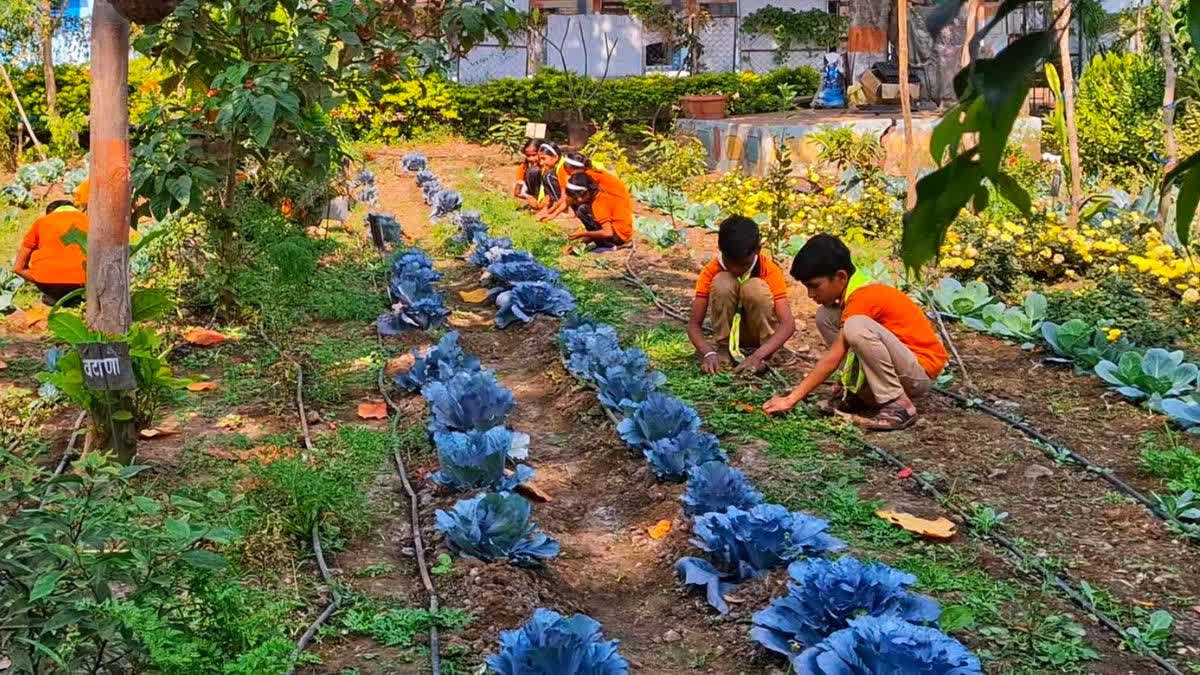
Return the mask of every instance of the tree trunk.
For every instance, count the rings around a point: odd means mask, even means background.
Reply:
[[[1165,82],[1163,99],[1162,118],[1165,135],[1165,150],[1168,169],[1174,165],[1177,160],[1178,150],[1173,127],[1173,123],[1175,112],[1175,92],[1177,75],[1174,60],[1172,40],[1172,32],[1169,24],[1172,13],[1172,5],[1171,0],[1159,0],[1159,5],[1163,18],[1159,21],[1160,43],[1165,74]],[[1160,221],[1164,214],[1160,213]]]
[[[965,35],[960,58],[960,66],[965,67],[971,63],[971,44],[977,32],[977,14],[978,0],[968,0],[966,8],[966,18]]]
[[[47,111],[50,118],[57,118],[57,91],[54,67],[53,42],[53,36],[55,24],[54,7],[51,0],[40,0],[40,29],[41,51],[46,93]]]
[[[130,155],[127,93],[128,85],[129,22],[121,17],[107,0],[96,0],[93,7],[91,45],[91,100],[90,133],[91,142],[86,313],[87,322],[92,329],[111,334],[126,334],[131,326],[129,271],[129,235],[131,215]],[[136,449],[136,429],[133,419],[105,420],[95,416],[94,432],[116,451],[119,461],[129,463]],[[116,397],[115,409],[132,411],[132,394]]]
[[[20,117],[26,129],[30,135],[31,140],[39,155],[43,161],[47,159],[47,155],[44,148],[38,140],[31,124],[20,101],[19,97],[11,80],[7,69],[2,61],[0,61],[0,74],[3,78],[13,100]],[[21,143],[18,143],[16,151],[19,154],[21,150]]]
[[[1070,0],[1055,0],[1055,11],[1057,15],[1056,29],[1058,33],[1058,42],[1060,55],[1064,113],[1068,138],[1067,158],[1071,172],[1070,199],[1068,224],[1073,227],[1078,225],[1079,209],[1082,201],[1081,172],[1077,131],[1074,107],[1074,78],[1069,49],[1069,31],[1071,16],[1071,7]]]
[[[907,183],[906,208],[911,209],[916,205],[916,180],[913,159],[913,126],[909,82],[909,56],[907,16],[907,0],[898,0],[898,54],[900,103],[904,126],[904,171]]]

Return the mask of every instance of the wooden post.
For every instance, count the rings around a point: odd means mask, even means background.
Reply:
[[[57,86],[54,68],[53,35],[56,28],[55,13],[56,9],[55,4],[52,0],[39,0],[40,13],[39,22],[40,49],[43,62],[43,72],[46,95],[47,112],[51,119],[57,117]]]
[[[898,48],[899,89],[901,110],[904,126],[904,157],[903,164],[907,182],[906,209],[912,209],[916,203],[915,171],[913,161],[913,123],[909,83],[909,57],[907,15],[907,0],[898,0]]]
[[[89,218],[86,297],[86,320],[91,329],[110,334],[126,334],[131,326],[129,267],[129,236],[131,217],[130,155],[127,93],[130,24],[105,0],[95,0],[92,18],[91,53],[90,173],[88,207]],[[120,461],[129,463],[136,448],[136,431],[133,420],[103,420],[95,414],[93,432],[108,441],[105,445],[114,448]],[[113,397],[119,410],[132,410],[131,394]]]
[[[1068,138],[1067,158],[1071,171],[1070,202],[1068,224],[1073,227],[1078,225],[1079,210],[1082,199],[1081,174],[1077,131],[1074,107],[1074,79],[1069,50],[1069,31],[1071,16],[1071,0],[1055,0],[1054,9],[1057,17],[1056,26],[1060,56],[1063,98],[1062,103]]]
[[[1173,128],[1176,80],[1177,76],[1173,55],[1172,36],[1169,19],[1172,15],[1172,2],[1168,0],[1159,0],[1159,6],[1164,20],[1159,20],[1160,42],[1165,73],[1165,81],[1162,112],[1162,117],[1165,134],[1165,149],[1168,169],[1174,165],[1177,160],[1178,150]],[[1163,217],[1165,210],[1160,210],[1160,221]]]

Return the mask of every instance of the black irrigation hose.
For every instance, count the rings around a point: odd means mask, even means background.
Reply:
[[[1108,629],[1124,640],[1127,635],[1126,629],[1101,610],[1070,582],[1046,567],[1044,563],[1026,553],[1017,543],[1001,534],[993,532],[976,532],[977,535],[1002,547],[1016,560],[1018,567],[1035,570],[1041,574],[1044,581],[1051,584],[1081,608],[1093,616]],[[952,502],[930,482],[914,471],[912,477],[921,489],[968,523],[971,515]],[[912,466],[885,449],[861,439],[845,439],[847,443],[857,446],[899,469],[908,468]],[[1170,675],[1185,675],[1172,664],[1155,652],[1143,654]],[[785,378],[775,368],[768,366],[768,372],[780,381],[783,386],[789,386]],[[640,286],[650,294],[655,292],[638,279]],[[630,269],[630,277],[637,278]],[[1100,474],[1107,476],[1106,471]]]
[[[993,542],[1008,551],[1020,568],[1039,571],[1044,581],[1051,584],[1081,608],[1093,616],[1108,629],[1124,639],[1127,635],[1126,629],[1100,609],[1068,580],[1069,576],[1059,574],[1047,568],[1042,561],[1026,553],[1016,542],[996,532],[975,532],[980,537]],[[966,521],[971,517],[965,510],[955,504],[935,486],[931,482],[914,472],[911,478],[916,481],[920,488],[941,504]],[[909,464],[885,449],[857,438],[852,443],[899,469],[908,468]],[[1173,675],[1185,675],[1172,664],[1155,652],[1141,654],[1152,660],[1164,671]]]
[[[441,675],[440,644],[437,622],[437,617],[439,610],[439,599],[432,581],[425,558],[423,538],[421,534],[418,497],[409,480],[406,467],[396,442],[397,435],[396,430],[400,415],[400,408],[388,393],[383,367],[378,372],[378,387],[387,404],[394,412],[391,421],[391,432],[393,439],[392,452],[397,471],[409,500],[410,519],[415,555],[422,583],[429,597],[428,605],[431,616],[430,631],[430,653],[431,667],[433,675]],[[382,347],[382,336],[379,341]]]
[[[975,409],[1002,421],[1038,442],[1039,447],[1044,445],[1043,452],[1049,457],[1057,459],[1065,456],[1088,471],[1099,475],[1119,491],[1137,501],[1158,518],[1169,523],[1178,522],[1159,507],[1157,503],[1114,475],[1111,470],[1093,463],[1067,446],[1041,432],[1017,416],[1003,411],[989,405],[978,399],[969,397],[957,392],[939,387],[933,387],[934,391],[957,402],[965,409]]]
[[[332,600],[321,613],[309,626],[298,641],[291,657],[292,666],[287,670],[287,675],[293,675],[295,671],[295,665],[300,655],[312,641],[320,627],[325,624],[337,609],[341,606],[342,598],[336,587],[333,577],[326,563],[319,534],[319,525],[314,523],[311,536],[312,546],[321,576],[331,590]]]

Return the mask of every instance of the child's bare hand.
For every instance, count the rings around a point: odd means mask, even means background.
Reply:
[[[720,360],[718,355],[714,353],[710,353],[702,359],[702,371],[707,374],[717,374],[720,370]]]
[[[786,396],[776,396],[767,401],[763,406],[763,410],[768,414],[777,414],[786,412],[795,407],[796,403],[792,401],[790,397]]]

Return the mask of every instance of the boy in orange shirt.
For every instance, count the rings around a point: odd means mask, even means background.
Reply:
[[[687,333],[700,358],[702,370],[709,374],[719,372],[723,361],[740,360],[735,372],[760,372],[766,369],[766,361],[779,351],[796,330],[788,302],[786,281],[782,271],[762,250],[757,222],[742,216],[732,216],[719,223],[718,256],[702,269],[696,286]],[[705,341],[702,326],[705,316],[710,314],[716,347]],[[747,356],[742,358],[741,347],[754,350]]]
[[[14,264],[14,273],[35,284],[42,291],[44,303],[52,305],[69,293],[83,287],[86,281],[85,258],[83,250],[76,244],[65,244],[61,238],[73,229],[86,235],[88,228],[88,218],[67,200],[56,200],[48,206],[45,215],[35,220],[23,239]]]
[[[781,413],[796,406],[846,362],[837,409],[868,431],[891,431],[911,427],[918,415],[913,399],[925,395],[948,361],[947,353],[922,309],[899,289],[872,281],[854,267],[848,247],[835,236],[823,234],[812,237],[797,254],[791,267],[791,275],[806,286],[809,297],[820,305],[816,315],[817,327],[829,349],[790,394],[769,399],[764,406],[766,413]]]
[[[632,198],[627,195],[623,197],[602,191],[598,183],[585,173],[579,172],[569,178],[565,187],[570,206],[585,229],[567,235],[569,240],[595,244],[598,251],[627,245],[633,239],[633,211]]]

